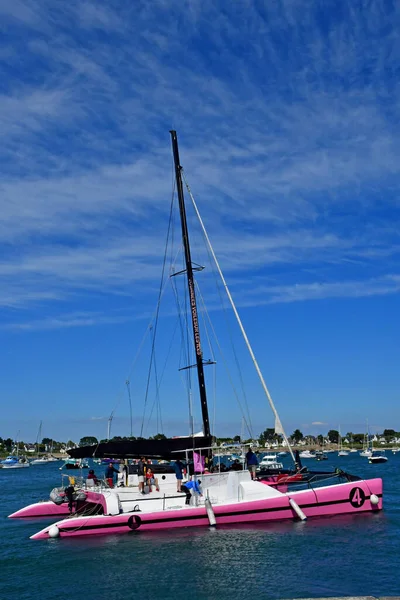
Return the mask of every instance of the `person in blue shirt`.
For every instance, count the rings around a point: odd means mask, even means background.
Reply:
[[[175,471],[177,483],[177,491],[179,494],[182,490],[183,468],[184,470],[185,466],[178,458],[172,465]]]
[[[197,495],[202,496],[202,492],[200,486],[202,481],[194,479],[187,482],[182,486],[182,492],[183,490],[186,494],[186,500],[185,502],[187,505],[190,504],[191,495]]]
[[[251,477],[252,480],[256,479],[256,468],[258,465],[258,460],[256,454],[252,451],[251,447],[248,452],[246,454],[246,461],[247,467],[250,473]]]
[[[114,473],[119,473],[119,470],[115,469],[114,465],[110,462],[106,470],[105,475],[106,480],[107,480],[110,488],[114,487]]]

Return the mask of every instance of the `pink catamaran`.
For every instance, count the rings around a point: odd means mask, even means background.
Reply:
[[[40,516],[52,518],[67,517],[50,525],[33,535],[31,539],[45,539],[57,537],[75,537],[98,534],[123,534],[141,531],[247,523],[258,523],[380,511],[382,507],[382,482],[380,478],[365,480],[338,470],[331,472],[311,472],[304,470],[294,456],[244,329],[200,216],[197,206],[184,177],[180,163],[176,131],[171,131],[177,193],[178,197],[187,283],[203,426],[204,437],[176,438],[168,440],[138,440],[127,442],[110,442],[91,447],[74,449],[69,452],[73,458],[112,456],[117,459],[125,459],[125,465],[121,462],[120,486],[108,488],[88,482],[81,486],[72,485],[53,491],[53,500],[33,504],[9,516],[13,518]],[[252,480],[248,470],[204,473],[187,478],[195,480],[196,485],[181,492],[176,491],[175,473],[169,466],[151,465],[160,485],[156,492],[146,487],[144,494],[139,493],[137,473],[127,463],[128,458],[148,457],[174,459],[187,457],[193,452],[209,456],[212,444],[209,421],[194,279],[184,199],[184,180],[209,249],[221,278],[265,393],[275,418],[275,431],[282,435],[296,465],[292,471],[267,473],[259,472],[256,480]]]

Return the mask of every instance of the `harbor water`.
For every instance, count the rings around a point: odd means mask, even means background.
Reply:
[[[312,459],[302,461],[311,469],[320,470],[337,467],[367,478],[382,476],[384,483],[384,510],[379,513],[318,519],[301,522],[194,529],[148,533],[136,531],[126,535],[33,541],[28,538],[51,521],[38,519],[24,520],[7,519],[8,515],[22,507],[48,497],[51,489],[61,484],[60,463],[33,466],[28,469],[0,469],[2,542],[0,549],[0,598],[11,600],[53,600],[67,596],[75,598],[89,595],[99,600],[128,600],[132,598],[193,599],[197,600],[216,599],[223,600],[268,598],[272,599],[363,595],[382,596],[400,595],[400,571],[398,567],[400,552],[400,454],[387,453],[389,460],[386,464],[369,465],[367,459],[354,454],[342,458],[332,453],[327,461],[319,463]],[[100,475],[105,467],[95,464],[96,473]]]

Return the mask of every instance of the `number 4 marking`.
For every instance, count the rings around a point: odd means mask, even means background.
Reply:
[[[356,508],[360,508],[364,503],[365,501],[365,493],[362,488],[357,487],[352,489],[349,496],[349,500],[352,506]]]

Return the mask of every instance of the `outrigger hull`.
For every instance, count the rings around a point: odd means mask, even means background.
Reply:
[[[374,512],[382,510],[382,479],[365,480],[283,494],[264,499],[221,504],[213,506],[216,525],[223,525],[249,523],[262,523],[298,519],[298,514],[289,501],[293,499],[307,518]],[[87,535],[122,534],[132,533],[132,531],[149,531],[181,528],[186,527],[205,527],[210,525],[210,519],[206,507],[203,505],[196,507],[191,506],[154,512],[133,512],[111,516],[107,515],[87,516],[65,519],[48,527],[33,535],[30,539],[48,539],[52,537],[78,537]]]
[[[60,505],[55,504],[53,501],[42,501],[27,506],[9,515],[8,518],[20,518],[24,519],[37,518],[46,518],[44,517],[59,518],[69,516],[71,512],[68,507],[68,503],[64,503]],[[78,510],[82,513],[89,504],[85,502],[81,502]]]

